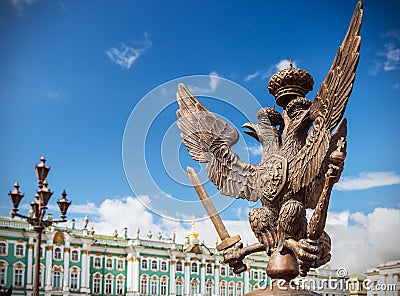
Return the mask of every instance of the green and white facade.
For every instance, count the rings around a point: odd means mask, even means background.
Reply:
[[[159,237],[154,241],[149,234],[146,239],[140,238],[138,233],[136,238],[127,238],[124,230],[124,237],[100,235],[86,229],[51,227],[42,236],[42,243],[40,263],[40,285],[41,295],[186,295],[212,295],[239,296],[259,288],[267,282],[265,270],[268,258],[262,254],[251,256],[244,260],[249,269],[240,275],[235,275],[227,264],[221,264],[222,256],[213,248],[208,248],[198,241],[198,234],[193,229],[185,239],[185,244],[177,244],[174,238],[166,240]],[[0,285],[4,287],[13,286],[13,295],[31,295],[33,282],[35,233],[28,223],[17,219],[0,218]]]

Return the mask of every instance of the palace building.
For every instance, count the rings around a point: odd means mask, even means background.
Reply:
[[[174,233],[170,239],[163,239],[160,234],[154,240],[150,231],[143,239],[138,230],[135,238],[127,238],[127,228],[122,232],[122,237],[115,233],[109,236],[94,233],[93,229],[87,229],[87,220],[83,229],[76,229],[73,221],[70,227],[49,227],[42,237],[40,256],[40,295],[200,295],[215,295],[238,296],[259,288],[267,283],[265,270],[268,258],[265,254],[259,253],[245,259],[248,269],[240,275],[235,275],[229,265],[221,263],[222,257],[214,247],[208,247],[199,241],[199,235],[194,229],[194,225],[182,244],[176,243]],[[13,286],[13,295],[32,295],[35,246],[35,233],[31,225],[21,220],[0,217],[0,285],[4,287]]]

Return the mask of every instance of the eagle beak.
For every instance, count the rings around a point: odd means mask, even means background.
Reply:
[[[249,122],[242,125],[242,128],[247,128],[247,130],[244,130],[244,133],[251,136],[257,140],[258,141],[259,141],[258,132],[257,134],[258,129],[258,125],[250,122]]]

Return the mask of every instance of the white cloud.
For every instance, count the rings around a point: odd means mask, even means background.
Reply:
[[[385,52],[381,54],[386,57],[386,59],[383,65],[383,69],[386,71],[391,71],[397,69],[400,63],[400,48],[395,45],[396,44],[390,43],[384,44],[385,48]]]
[[[246,148],[252,156],[258,156],[262,155],[263,151],[262,145],[260,143],[259,145],[249,146],[246,147]]]
[[[342,219],[342,223],[334,224],[329,223],[329,212],[326,230],[332,238],[332,259],[330,265],[334,268],[344,267],[351,273],[364,273],[367,268],[374,267],[383,262],[400,258],[400,252],[398,246],[400,243],[400,233],[398,230],[400,226],[400,209],[376,208],[373,212],[367,215],[357,212],[357,213],[341,215]]]
[[[341,177],[340,181],[333,187],[337,190],[342,191],[359,190],[391,185],[400,184],[400,176],[393,172],[370,172],[366,173],[362,173],[356,177]]]
[[[384,49],[377,52],[377,56],[382,58],[374,60],[369,71],[371,75],[377,75],[381,71],[393,71],[400,68],[400,31],[388,31],[383,33],[381,37],[386,41],[383,44]]]
[[[260,71],[257,71],[252,74],[247,75],[244,80],[246,81],[250,81],[259,76],[260,75]]]
[[[47,97],[51,99],[56,99],[60,97],[60,96],[59,92],[55,91],[56,90],[49,89],[47,92]]]
[[[246,81],[250,81],[255,78],[261,76],[262,79],[266,79],[270,77],[272,75],[279,71],[290,67],[290,60],[285,59],[281,59],[277,64],[272,65],[267,69],[259,70],[255,72],[252,74],[247,75],[244,80]],[[297,66],[296,62],[292,61],[293,67],[297,67]]]
[[[290,67],[290,60],[284,59],[281,60],[274,66],[276,71],[279,71]],[[293,67],[297,67],[297,65],[293,60],[292,64],[293,62]]]
[[[135,47],[129,46],[124,43],[123,42],[120,48],[112,47],[106,51],[107,56],[115,63],[123,68],[130,69],[135,60],[141,56],[145,52],[152,47],[152,43],[148,36],[145,32],[145,40],[139,43]]]
[[[220,82],[220,77],[216,71],[213,71],[209,73],[210,81],[209,80],[209,85],[205,86],[201,86],[195,85],[196,86],[190,85],[187,86],[194,95],[209,94],[213,93],[217,88],[217,87]]]

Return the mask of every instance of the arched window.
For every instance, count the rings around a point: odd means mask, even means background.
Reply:
[[[109,295],[113,294],[112,289],[113,291],[113,276],[109,274],[106,276],[105,283],[105,294]]]
[[[5,261],[0,261],[0,285],[2,286],[6,286],[7,280],[7,275],[8,263]]]
[[[229,267],[229,271],[228,272],[230,277],[233,277],[234,275],[233,268],[231,267]]]
[[[101,268],[101,258],[99,257],[95,257],[94,260],[94,267],[97,268]]]
[[[23,257],[24,255],[24,249],[23,245],[18,244],[17,246],[16,244],[15,252],[15,256],[19,257]]]
[[[226,269],[223,265],[220,270],[220,275],[222,276],[226,276]]]
[[[55,270],[53,273],[53,290],[57,291],[61,291],[62,289],[62,281],[61,272],[59,270]]]
[[[157,270],[158,268],[157,260],[152,260],[151,265],[151,269],[153,270]]]
[[[160,295],[163,296],[167,296],[168,294],[167,288],[168,284],[167,278],[166,277],[162,277],[161,279],[160,288]]]
[[[20,264],[22,263],[18,263],[14,265],[14,275],[13,286],[21,288],[24,283],[24,265]]]
[[[212,265],[211,264],[207,264],[206,267],[206,274],[212,274]]]
[[[194,273],[198,273],[198,264],[196,262],[192,262],[191,268],[191,272]]]
[[[182,261],[177,261],[176,264],[176,271],[178,272],[182,272],[183,268],[183,266]]]
[[[143,275],[140,282],[140,294],[143,295],[147,295],[147,286],[148,282],[147,277],[146,275]]]
[[[76,262],[79,261],[79,254],[77,250],[72,250],[71,255],[71,261],[72,261]]]
[[[78,288],[78,270],[77,268],[73,268],[71,269],[70,278],[70,289],[73,290],[77,290]]]
[[[236,296],[242,296],[242,283],[240,282],[238,282],[236,286]]]
[[[108,269],[112,269],[113,267],[113,262],[112,258],[107,258],[106,261],[106,268]]]
[[[176,296],[183,296],[183,287],[182,280],[180,277],[178,280],[177,278],[176,285]]]
[[[199,294],[198,293],[199,287],[197,279],[195,279],[191,281],[191,295]]]
[[[253,273],[253,278],[254,280],[258,280],[259,276],[259,274],[258,270],[254,270]]]
[[[62,255],[61,248],[57,247],[56,247],[54,251],[54,259],[58,260],[62,259]]]
[[[234,296],[234,283],[231,282],[228,287],[228,296]]]
[[[220,284],[220,296],[225,296],[226,294],[226,282],[224,281],[223,280]]]
[[[117,262],[117,269],[119,270],[123,270],[124,268],[124,260],[122,259],[118,259]]]
[[[150,292],[151,295],[157,296],[158,294],[158,279],[155,277],[154,276],[151,280],[150,287],[151,287]]]
[[[148,263],[147,259],[141,259],[141,267],[143,270],[147,270],[148,268]]]
[[[3,255],[7,255],[7,244],[4,242],[0,242],[0,254]]]
[[[123,275],[119,275],[117,278],[116,285],[116,291],[117,295],[123,295],[124,293],[124,277]]]
[[[161,270],[163,271],[167,271],[167,262],[166,261],[162,261],[161,264]]]
[[[210,280],[209,279],[206,283],[206,285],[205,296],[212,296],[213,286],[213,282]]]
[[[101,292],[101,275],[98,273],[96,273],[93,278],[93,293],[96,294],[100,294]]]

